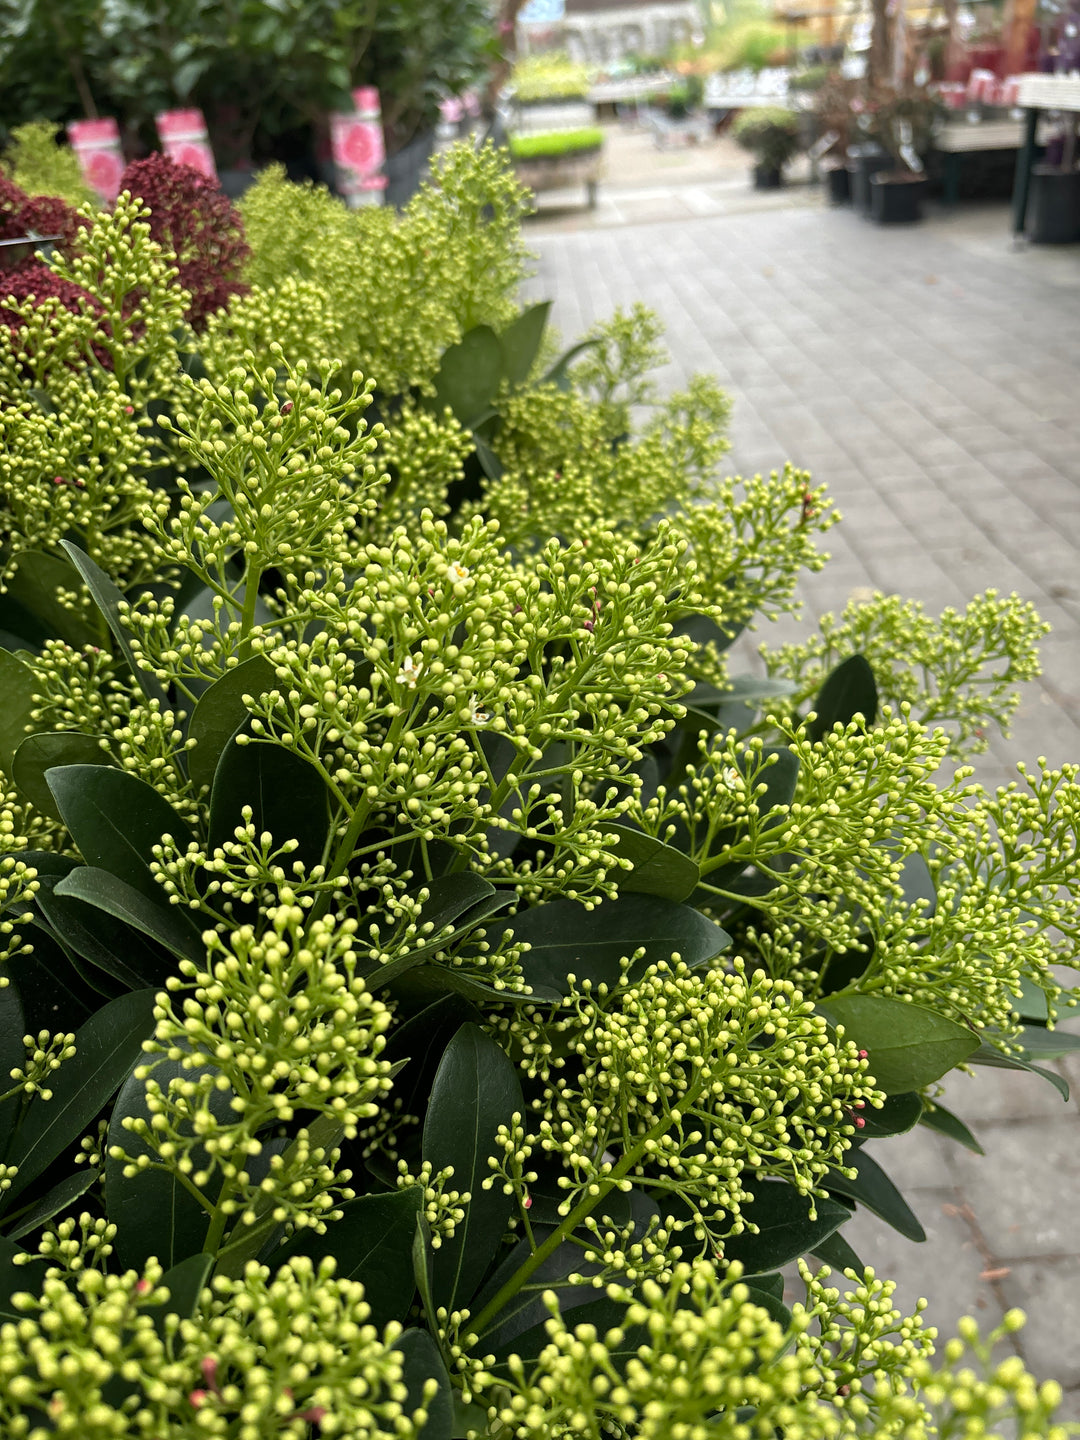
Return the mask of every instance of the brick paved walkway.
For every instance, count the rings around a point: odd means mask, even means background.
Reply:
[[[902,592],[937,610],[991,586],[1024,594],[1055,628],[1044,649],[1045,678],[1028,689],[1010,741],[997,740],[977,771],[984,783],[999,784],[1016,759],[1080,760],[1080,248],[1010,250],[1004,209],[964,214],[908,230],[877,230],[845,211],[801,208],[619,227],[617,194],[606,214],[536,221],[531,237],[540,256],[531,294],[557,296],[555,316],[568,339],[616,305],[643,299],[664,319],[675,358],[662,379],[673,387],[697,369],[713,372],[734,396],[732,471],[766,470],[789,458],[828,484],[846,520],[827,538],[834,562],[802,587],[809,615],[842,607],[852,591],[866,586]],[[1070,1416],[1080,1419],[1080,1062],[1065,1065],[1075,1089],[1068,1106],[1038,1078],[988,1069],[950,1083],[947,1100],[975,1127],[987,1152],[982,1160],[923,1130],[877,1148],[928,1230],[928,1243],[916,1246],[862,1213],[847,1231],[861,1256],[882,1273],[903,1272],[902,1299],[924,1294],[942,1332],[969,1311],[989,1322],[1014,1303],[1030,1312],[1021,1349],[1038,1374],[1062,1380]]]

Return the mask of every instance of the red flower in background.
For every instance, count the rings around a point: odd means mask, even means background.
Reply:
[[[29,197],[18,185],[0,173],[0,240],[18,239],[33,232],[39,235],[60,236],[60,244],[69,244],[74,237],[80,221],[75,209],[57,197]]]
[[[153,237],[176,253],[180,282],[193,296],[187,317],[194,329],[201,330],[212,313],[227,307],[233,298],[248,291],[240,277],[249,252],[240,215],[213,181],[192,167],[176,163],[159,153],[128,165],[121,178],[120,188],[141,199],[151,212],[149,223]]]

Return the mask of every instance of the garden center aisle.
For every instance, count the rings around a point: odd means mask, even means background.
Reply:
[[[909,230],[876,230],[852,215],[802,205],[798,208],[631,226],[540,220],[530,234],[540,259],[530,295],[558,295],[554,316],[568,341],[613,307],[643,300],[661,316],[675,357],[661,379],[673,389],[697,369],[714,373],[734,398],[731,470],[749,472],[792,460],[828,486],[846,520],[827,537],[833,563],[802,585],[808,619],[871,589],[901,592],[936,612],[989,587],[1020,592],[1051,624],[1041,680],[1028,686],[1009,741],[995,737],[976,771],[986,784],[1003,783],[1016,760],[1080,761],[1080,257],[1076,249],[1011,251],[1003,209],[962,214]],[[916,1247],[864,1212],[845,1232],[868,1265],[905,1276],[901,1299],[924,1293],[942,1334],[966,1311],[988,1321],[1017,1303],[1031,1314],[1020,1345],[1036,1374],[1056,1376],[1069,1390],[1067,1415],[1080,1419],[1080,1062],[1058,1064],[1074,1085],[1068,1105],[1038,1077],[983,1069],[950,1082],[947,1100],[976,1130],[987,1152],[981,1159],[921,1129],[889,1147],[886,1161],[927,1229],[928,1243]]]

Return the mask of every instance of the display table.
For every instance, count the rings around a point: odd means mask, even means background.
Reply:
[[[1002,119],[973,123],[961,122],[945,125],[934,137],[933,144],[936,151],[944,157],[944,198],[947,205],[954,205],[958,199],[961,156],[967,154],[1019,150],[1023,139],[1023,124],[1021,120]]]
[[[1012,228],[1014,237],[1022,237],[1026,224],[1032,167],[1034,161],[1040,112],[1059,111],[1075,115],[1080,113],[1080,75],[1047,75],[1035,73],[1019,76],[1018,103],[1026,112],[1014,183]]]

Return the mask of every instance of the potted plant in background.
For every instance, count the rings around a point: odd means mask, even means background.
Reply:
[[[766,189],[780,187],[783,179],[783,169],[799,149],[799,118],[794,112],[780,107],[767,106],[744,111],[736,118],[732,132],[737,143],[757,157],[753,172],[755,188]]]
[[[1061,134],[1052,138],[1047,145],[1043,163],[1033,166],[1032,173],[1031,213],[1028,228],[1028,237],[1034,243],[1070,243],[1080,240],[1080,172],[1074,167],[1075,142],[1072,136]]]
[[[850,174],[848,167],[848,147],[851,129],[851,104],[854,82],[844,79],[838,71],[832,70],[813,93],[813,112],[817,128],[816,144],[821,154],[821,167],[831,204],[849,204],[852,197]]]
[[[880,94],[875,109],[875,137],[888,157],[888,164],[869,176],[870,214],[878,223],[909,223],[922,219],[922,207],[927,186],[923,160],[929,149],[937,114],[937,103],[924,87],[908,87]]]

